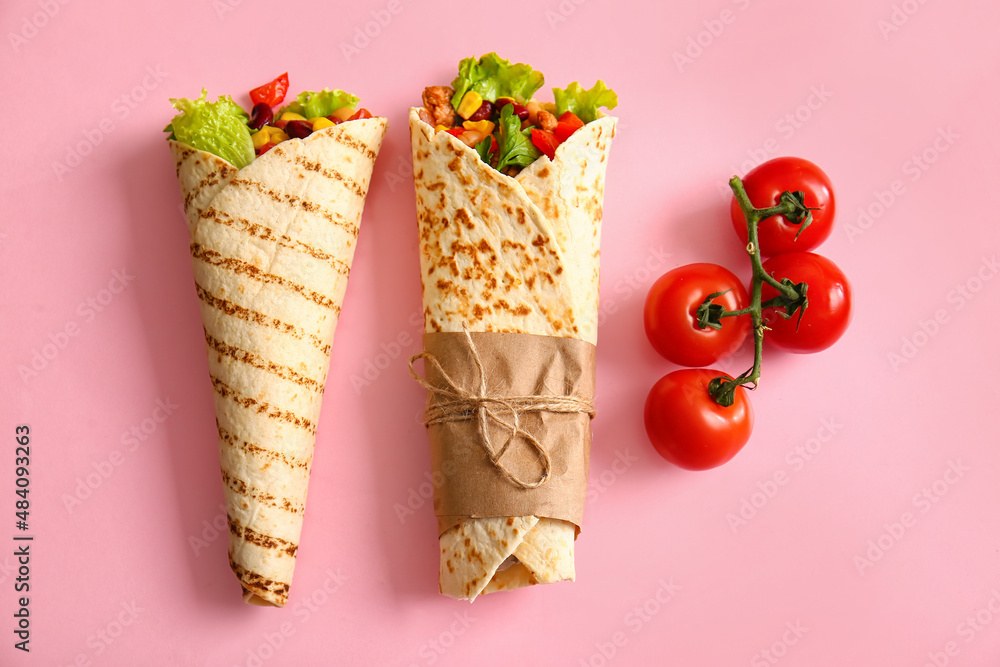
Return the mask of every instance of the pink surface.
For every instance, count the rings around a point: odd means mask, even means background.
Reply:
[[[1000,455],[997,442],[998,227],[992,206],[1000,145],[996,130],[1000,8],[985,2],[757,2],[680,3],[508,2],[486,13],[441,2],[264,3],[253,0],[184,0],[168,5],[13,0],[3,3],[3,214],[0,220],[2,453],[0,460],[0,665],[630,664],[711,665],[995,665],[1000,658]],[[604,78],[622,99],[606,190],[598,398],[588,507],[577,549],[577,582],[490,596],[470,605],[438,596],[435,521],[426,495],[429,461],[420,415],[424,392],[408,378],[405,360],[418,346],[420,294],[405,112],[426,84],[450,82],[459,58],[494,50],[543,70],[549,86]],[[334,350],[296,576],[285,610],[246,607],[226,561],[212,401],[178,188],[161,130],[172,116],[167,97],[243,92],[288,68],[294,90],[332,86],[356,92],[391,124],[376,170]],[[660,460],[646,441],[641,416],[646,391],[671,365],[652,352],[641,329],[645,290],[661,272],[691,261],[719,261],[745,277],[749,271],[728,222],[727,178],[775,154],[801,155],[825,167],[839,192],[839,227],[821,250],[849,273],[858,305],[849,333],[834,347],[815,357],[767,353],[751,443],[729,464],[708,473],[684,473]],[[31,426],[31,654],[13,649],[16,600],[14,429]],[[750,363],[746,352],[722,367],[736,373]]]

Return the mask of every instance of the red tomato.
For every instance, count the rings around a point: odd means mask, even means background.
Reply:
[[[844,273],[829,259],[811,252],[791,252],[774,256],[763,263],[764,270],[777,279],[788,278],[794,283],[804,282],[808,284],[807,295],[808,304],[800,321],[798,311],[789,320],[782,317],[783,309],[767,308],[763,311],[764,324],[771,329],[765,333],[765,339],[783,348],[797,352],[816,352],[827,348],[837,341],[845,331],[851,319],[852,290]],[[773,287],[764,282],[762,293],[762,303],[778,295]]]
[[[683,369],[669,373],[654,385],[647,398],[644,417],[647,434],[656,451],[666,460],[686,470],[705,470],[724,464],[735,456],[749,440],[753,425],[753,411],[745,388],[736,388],[733,405],[725,408],[714,401],[708,391],[709,382],[716,377],[730,377],[723,373],[708,369]]]
[[[644,311],[644,323],[647,336],[655,349],[668,360],[683,366],[705,366],[739,349],[747,337],[751,323],[749,315],[721,318],[722,329],[699,328],[696,312],[700,304],[712,293],[726,292],[712,301],[730,310],[738,310],[749,306],[748,294],[742,283],[732,272],[716,264],[698,263],[676,268],[661,276],[652,286],[646,300]]]
[[[835,199],[830,179],[818,166],[804,159],[792,157],[779,157],[763,163],[752,170],[741,180],[752,204],[757,208],[766,208],[780,203],[780,196],[785,191],[803,191],[805,206],[819,209],[812,211],[813,219],[807,228],[795,239],[802,225],[789,222],[784,216],[771,216],[758,224],[758,238],[762,256],[769,256],[792,251],[807,251],[816,248],[830,235],[835,214]],[[735,230],[745,244],[748,240],[746,221],[734,196],[731,205],[731,219]]]
[[[560,142],[553,133],[548,131],[532,128],[531,131],[531,140],[534,145],[550,159],[554,159],[554,153]]]
[[[288,90],[289,84],[287,72],[280,75],[270,82],[251,90],[250,95],[251,99],[255,104],[260,103],[264,103],[270,106],[276,106],[283,101]]]
[[[558,122],[553,132],[557,139],[561,142],[567,140],[574,132],[583,127],[584,122],[570,111],[566,111],[559,117]]]
[[[353,115],[348,118],[348,120],[352,120],[365,119],[372,118],[372,114],[365,108],[359,108]]]

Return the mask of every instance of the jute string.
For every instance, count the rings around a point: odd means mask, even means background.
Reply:
[[[432,395],[425,413],[425,426],[450,422],[476,420],[480,442],[494,467],[511,483],[523,489],[538,488],[546,482],[551,472],[551,459],[549,453],[535,437],[521,426],[521,416],[528,412],[587,413],[592,419],[596,414],[593,402],[569,396],[552,395],[505,396],[489,393],[483,363],[469,331],[464,330],[465,338],[479,376],[478,388],[470,389],[460,387],[445,371],[436,357],[426,351],[413,356],[408,364],[411,376]],[[542,465],[540,476],[533,480],[525,480],[508,469],[501,460],[510,446],[520,436],[535,450]],[[443,381],[443,386],[434,386],[415,372],[414,363],[419,359],[433,366]],[[490,422],[494,422],[507,432],[507,437],[498,448],[490,434]]]

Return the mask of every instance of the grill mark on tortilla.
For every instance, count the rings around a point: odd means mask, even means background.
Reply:
[[[311,256],[322,261],[329,262],[339,274],[345,277],[349,276],[350,268],[346,263],[320,249],[283,234],[276,233],[272,229],[240,217],[236,217],[211,207],[200,215],[212,221],[247,233],[256,238],[274,242],[279,245]]]
[[[306,169],[320,174],[325,177],[341,183],[356,195],[361,198],[365,198],[365,190],[358,183],[336,170],[324,167],[321,163],[308,160],[303,155],[297,155],[294,159],[295,163],[300,165]]]
[[[337,142],[352,148],[369,159],[373,161],[376,159],[377,155],[368,145],[361,141],[346,135],[335,135],[334,138]]]
[[[278,499],[273,495],[261,490],[255,488],[250,485],[243,479],[229,475],[224,469],[222,472],[223,481],[231,490],[240,495],[248,497],[270,506],[287,511],[294,514],[300,514],[304,513],[304,506],[292,503],[286,498]]]
[[[205,338],[209,347],[220,354],[267,372],[304,387],[323,393],[324,388],[322,384],[290,368],[279,364],[236,346],[218,340],[206,331]]]
[[[258,589],[264,592],[273,593],[282,601],[286,601],[290,586],[290,584],[275,581],[245,568],[234,561],[231,554],[229,558],[230,567],[237,575],[246,586],[250,586]]]
[[[245,321],[273,328],[280,332],[288,334],[299,340],[305,340],[325,354],[330,354],[331,346],[323,341],[318,337],[295,326],[268,315],[238,305],[226,299],[214,295],[196,282],[196,288],[199,299],[204,303],[230,316],[236,317]]]
[[[283,539],[257,532],[249,527],[241,525],[231,517],[228,517],[229,529],[232,534],[245,541],[268,550],[276,550],[295,558],[298,545]]]
[[[214,169],[205,176],[195,187],[195,191],[199,191],[205,187],[208,186],[217,184],[221,178],[225,178],[229,174],[229,169],[224,165],[220,165],[217,171]]]
[[[225,257],[215,251],[206,248],[193,241],[190,246],[192,257],[211,265],[220,267],[233,273],[244,275],[265,284],[275,284],[297,293],[320,306],[328,308],[339,314],[340,308],[332,299],[285,278],[274,274],[268,273],[245,261],[237,258]]]
[[[359,227],[336,212],[328,210],[316,203],[294,195],[290,195],[266,188],[263,184],[256,181],[239,178],[233,178],[228,184],[246,189],[252,188],[276,202],[290,205],[320,216],[337,226],[342,227],[352,234],[357,235]]]
[[[308,419],[299,416],[290,411],[282,410],[262,401],[257,400],[242,394],[213,375],[211,375],[214,390],[223,398],[229,398],[246,409],[251,410],[266,417],[287,423],[303,429],[314,435],[316,434],[316,425]]]
[[[308,471],[310,467],[310,462],[297,459],[282,452],[266,448],[239,438],[229,432],[217,424],[217,427],[220,439],[229,445],[246,453],[257,458],[266,459],[272,461],[278,461],[291,468],[302,468]]]

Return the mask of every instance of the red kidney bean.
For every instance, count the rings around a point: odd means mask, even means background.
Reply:
[[[304,138],[308,136],[312,133],[312,129],[311,125],[308,121],[296,120],[292,120],[287,123],[284,131],[287,133],[290,138]]]
[[[498,113],[502,110],[502,107],[512,103],[514,114],[522,121],[527,120],[530,114],[527,108],[523,105],[509,98],[498,98],[495,104],[495,108]]]
[[[326,117],[326,118],[331,121],[335,124],[339,124],[343,122],[340,118],[333,114],[330,115]]]
[[[483,100],[481,105],[467,120],[474,122],[491,119],[494,108],[493,104],[487,100]]]
[[[273,112],[271,108],[268,104],[262,102],[254,105],[252,109],[251,116],[248,126],[250,129],[257,130],[271,122],[273,118]]]

